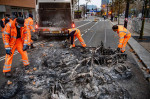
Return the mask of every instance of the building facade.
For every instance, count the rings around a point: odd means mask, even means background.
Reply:
[[[32,14],[33,14],[33,18],[35,19],[35,1],[37,0],[0,0],[0,19],[4,17],[5,14],[10,14],[12,16],[16,16],[16,15],[20,17],[27,18],[29,13]]]
[[[110,10],[110,7],[107,7],[110,2],[111,4],[112,0],[101,0],[101,6],[104,11],[104,15],[108,15]],[[105,5],[105,8],[102,7],[102,5]],[[108,10],[108,11],[107,12],[107,10]]]
[[[109,1],[111,0],[101,0],[101,5],[107,5],[107,3],[111,2]]]

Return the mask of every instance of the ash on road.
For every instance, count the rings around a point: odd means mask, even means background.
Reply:
[[[78,47],[71,49],[66,47],[64,42],[46,42],[45,44],[41,44],[40,46],[33,50],[31,50],[32,54],[29,55],[31,61],[30,70],[25,70],[21,68],[16,68],[13,77],[12,84],[5,83],[0,90],[0,98],[3,99],[131,99],[132,97],[126,88],[123,87],[122,83],[118,82],[121,80],[132,80],[133,74],[130,68],[130,62],[125,60],[127,58],[126,54],[120,54],[109,48],[106,49],[102,46],[86,48]]]

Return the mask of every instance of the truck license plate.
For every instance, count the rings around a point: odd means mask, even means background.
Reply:
[[[60,31],[52,31],[52,33],[60,33]]]

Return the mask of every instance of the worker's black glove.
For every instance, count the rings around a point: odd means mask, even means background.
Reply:
[[[121,52],[121,48],[117,48],[117,52]]]
[[[6,50],[6,54],[11,55],[12,53],[10,48],[7,48]]]
[[[25,51],[29,48],[28,45],[23,45],[23,51]]]

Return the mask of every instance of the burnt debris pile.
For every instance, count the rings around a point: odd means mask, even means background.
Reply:
[[[130,99],[131,97],[127,90],[120,85],[119,80],[130,80],[132,74],[128,65],[127,56],[126,54],[120,53],[110,48],[104,48],[102,44],[98,47],[94,48],[90,47],[85,48],[79,47],[74,48],[70,49],[63,46],[63,42],[54,42],[48,43],[42,44],[33,51],[30,55],[31,64],[29,70],[20,69],[16,69],[12,83],[13,84],[4,84],[0,91],[0,98],[24,99]]]

